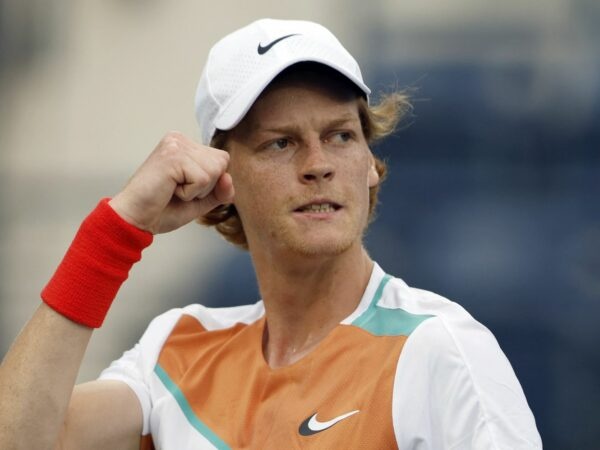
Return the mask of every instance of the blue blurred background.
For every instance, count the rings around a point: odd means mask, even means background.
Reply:
[[[386,270],[416,287],[432,290],[459,303],[494,333],[517,373],[533,411],[546,449],[600,449],[600,206],[600,3],[591,0],[531,1],[491,5],[473,1],[437,2],[354,1],[328,3],[308,2],[303,6],[257,2],[253,11],[239,11],[233,18],[225,6],[213,6],[213,22],[202,45],[205,49],[219,36],[260,16],[299,17],[320,21],[334,30],[361,63],[366,78],[375,93],[397,88],[410,88],[416,108],[397,134],[374,149],[387,160],[391,173],[383,188],[377,221],[370,227],[366,244],[372,256]],[[13,299],[20,296],[34,264],[39,281],[31,291],[35,291],[54,267],[81,217],[100,195],[110,195],[151,149],[157,137],[170,128],[177,109],[191,116],[190,101],[194,86],[188,79],[186,104],[164,101],[163,116],[144,117],[145,112],[132,112],[157,127],[132,143],[139,146],[128,156],[97,161],[104,148],[87,149],[88,159],[77,160],[84,138],[68,127],[70,144],[79,150],[60,154],[60,137],[50,146],[60,157],[67,179],[53,194],[56,204],[50,209],[42,193],[35,208],[50,215],[36,233],[55,230],[63,240],[40,257],[26,244],[16,245],[13,238],[32,239],[16,232],[40,215],[18,212],[33,196],[26,186],[29,164],[14,151],[15,133],[6,137],[14,121],[4,101],[0,122],[2,210],[3,248],[2,347],[4,351],[17,332],[7,322],[23,323],[36,301],[33,292],[18,313]],[[215,306],[248,303],[259,298],[248,254],[224,244],[213,236],[198,238],[196,228],[177,241],[163,241],[125,296],[144,297],[144,311],[116,337],[100,337],[106,349],[97,364],[89,363],[89,374],[133,344],[152,316],[168,307],[197,302]],[[112,2],[110,14],[98,6],[87,14],[104,12],[109,27],[130,27],[121,35],[136,40],[130,22],[173,11],[168,4],[156,0],[141,8],[138,2]],[[6,22],[0,21],[0,63],[4,69],[0,92],[20,104],[14,93],[16,55],[42,57],[48,51],[30,44],[16,50],[7,43]],[[120,128],[103,129],[98,123],[112,120],[99,111],[95,128],[85,130],[92,140],[104,142],[112,131],[116,143],[123,135]],[[172,44],[166,46],[180,62],[195,26],[188,22]],[[181,268],[168,272],[163,261],[173,255],[186,262],[184,269],[209,275],[180,276]],[[180,70],[196,79],[206,51]],[[120,75],[114,68],[84,59],[103,77]],[[202,239],[204,254],[195,245],[187,253],[180,248],[191,239]],[[172,83],[167,71],[145,91]],[[177,7],[183,17],[200,7],[185,2]],[[83,51],[103,52],[101,35]],[[100,97],[115,92],[94,78]],[[13,268],[24,250],[27,257],[21,270]],[[171,281],[162,291],[155,288],[162,277]],[[128,56],[152,50],[139,47],[123,55]],[[0,1],[0,12],[6,13],[11,2]],[[80,101],[77,111],[96,108]],[[79,17],[62,1],[72,21]],[[35,7],[48,11],[42,2],[29,2]],[[37,66],[26,63],[23,73]],[[39,236],[36,246],[48,240]],[[58,216],[71,218],[64,224]]]

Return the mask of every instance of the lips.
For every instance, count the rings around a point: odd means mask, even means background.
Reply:
[[[299,207],[294,210],[295,212],[308,213],[331,213],[341,209],[342,206],[338,203],[326,200],[320,200],[318,201],[313,201],[309,203],[303,205]]]

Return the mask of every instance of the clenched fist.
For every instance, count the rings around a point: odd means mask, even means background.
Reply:
[[[135,173],[123,190],[112,199],[109,204],[124,219],[139,228],[155,234],[167,232],[178,228],[203,215],[218,206],[233,201],[234,191],[230,175],[226,172],[229,161],[229,154],[224,151],[198,144],[177,132],[170,132],[165,136],[143,164]]]

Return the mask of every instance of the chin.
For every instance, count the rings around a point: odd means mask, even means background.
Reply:
[[[312,257],[321,256],[337,256],[345,252],[354,246],[358,240],[357,236],[341,235],[338,232],[338,236],[330,236],[326,235],[316,236],[295,236],[290,239],[284,239],[283,243],[286,248],[294,253],[304,256]]]
[[[294,255],[306,257],[333,257],[338,256],[357,246],[362,247],[362,241],[366,225],[366,217],[365,223],[361,224],[357,221],[350,223],[340,223],[335,225],[308,227],[299,227],[295,224],[283,223],[276,223],[270,227],[262,227],[263,235],[251,240],[263,248],[271,247],[276,253]],[[268,243],[264,246],[257,243],[262,241]],[[250,250],[255,246],[249,241]]]

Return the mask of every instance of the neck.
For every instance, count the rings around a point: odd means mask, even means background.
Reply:
[[[266,314],[266,324],[263,339],[263,352],[270,367],[280,367],[293,364],[314,349],[340,321],[347,317],[357,306],[369,281],[373,265],[362,244],[357,244],[340,255],[312,257],[299,256],[280,258],[264,255],[252,254],[260,291],[264,302]]]

